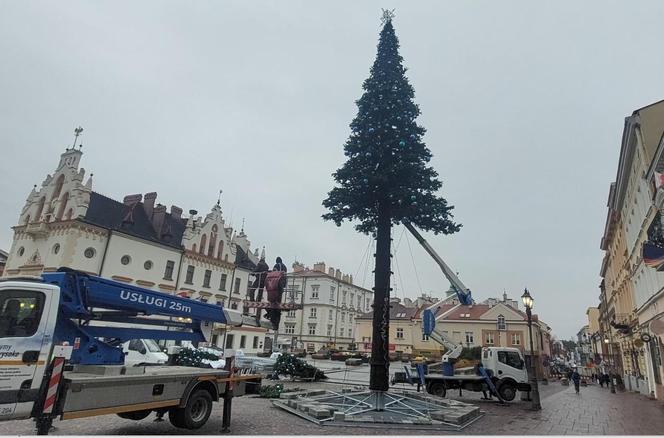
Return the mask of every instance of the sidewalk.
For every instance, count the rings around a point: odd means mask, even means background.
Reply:
[[[594,385],[582,388],[579,395],[575,394],[573,386],[567,387],[563,390],[542,399],[543,410],[539,412],[528,411],[524,406],[514,406],[502,409],[498,406],[486,407],[487,415],[483,420],[465,430],[466,433],[475,434],[545,435],[658,435],[664,433],[664,404],[651,400],[639,394],[620,392],[612,395],[608,389]],[[550,385],[561,385],[558,381]]]

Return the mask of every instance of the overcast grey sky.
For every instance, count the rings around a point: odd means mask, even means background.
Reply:
[[[408,74],[423,114],[418,121],[429,130],[424,140],[435,156],[432,162],[444,181],[443,192],[464,228],[454,236],[428,236],[431,243],[473,291],[476,299],[501,296],[503,289],[516,298],[527,285],[535,299],[535,309],[560,337],[569,338],[585,323],[585,308],[597,304],[601,252],[598,245],[603,231],[609,183],[615,178],[623,119],[635,109],[664,98],[662,2],[402,1],[219,1],[171,2],[126,1],[50,2],[0,1],[0,172],[3,182],[0,204],[0,246],[8,249],[19,212],[32,186],[53,171],[76,126],[84,126],[82,167],[94,173],[94,190],[119,200],[129,193],[159,192],[158,202],[207,212],[223,188],[222,208],[237,228],[246,216],[246,230],[253,245],[266,245],[270,259],[280,254],[288,265],[296,258],[309,266],[319,260],[355,275],[360,284],[364,276],[363,255],[370,239],[346,224],[340,228],[321,220],[322,202],[332,185],[331,173],[344,162],[342,148],[377,47],[381,8],[396,8],[395,26]],[[398,250],[397,296],[417,296],[421,291],[442,293],[449,286],[432,259],[410,238],[417,276],[405,236]],[[395,245],[403,228],[394,227]]]

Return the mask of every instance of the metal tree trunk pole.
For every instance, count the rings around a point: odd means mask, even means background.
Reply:
[[[373,318],[372,345],[370,367],[370,390],[382,392],[376,394],[376,408],[382,411],[382,405],[377,401],[382,400],[382,393],[389,389],[389,336],[390,286],[390,274],[391,256],[390,252],[391,240],[391,220],[389,207],[381,204],[377,221],[375,275]]]

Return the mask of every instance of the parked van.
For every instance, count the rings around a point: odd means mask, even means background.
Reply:
[[[135,366],[141,364],[166,364],[168,361],[168,355],[162,351],[161,347],[153,339],[134,339],[123,344],[123,350],[125,354],[125,358],[124,362],[126,366]]]

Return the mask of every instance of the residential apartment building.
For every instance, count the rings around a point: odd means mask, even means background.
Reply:
[[[85,171],[79,165],[83,153],[78,149],[70,148],[63,153],[53,174],[46,177],[41,186],[32,189],[20,214],[7,260],[4,275],[37,275],[43,272],[52,272],[61,267],[68,267],[121,282],[236,309],[240,307],[245,297],[250,274],[259,258],[257,249],[251,251],[249,241],[243,229],[238,234],[224,221],[219,200],[205,217],[197,216],[196,210],[190,210],[188,217],[183,217],[181,208],[172,205],[168,211],[166,206],[156,203],[157,193],[126,195],[121,203],[92,190],[92,174],[84,183]],[[248,351],[258,351],[264,345],[265,329],[248,329],[246,334],[226,337],[225,326],[216,325],[211,343],[222,347],[224,336],[227,348],[240,348],[242,335],[250,339]],[[246,328],[234,329],[238,334]]]
[[[302,305],[302,309],[283,312],[279,330],[279,338],[285,338],[293,348],[303,348],[310,352],[318,351],[322,347],[333,346],[337,348],[353,348],[355,337],[355,319],[370,308],[373,303],[373,292],[354,284],[352,275],[344,274],[338,269],[327,268],[324,262],[317,263],[310,269],[297,262],[293,265],[293,272],[287,274],[288,287],[293,293],[293,299]]]
[[[643,262],[642,250],[644,242],[656,240],[661,232],[661,207],[657,201],[662,200],[660,178],[656,177],[658,172],[664,171],[664,164],[661,159],[664,146],[661,140],[664,129],[664,100],[635,111],[625,119],[616,179],[610,186],[606,224],[600,247],[605,251],[600,272],[602,279],[600,284],[599,327],[604,342],[602,354],[603,363],[612,371],[623,375],[627,389],[638,391],[664,400],[664,388],[662,384],[661,337],[650,335],[650,341],[643,345],[642,334],[653,334],[649,324],[662,316],[658,306],[664,305],[664,301],[660,301],[664,287],[664,274],[649,267]]]

